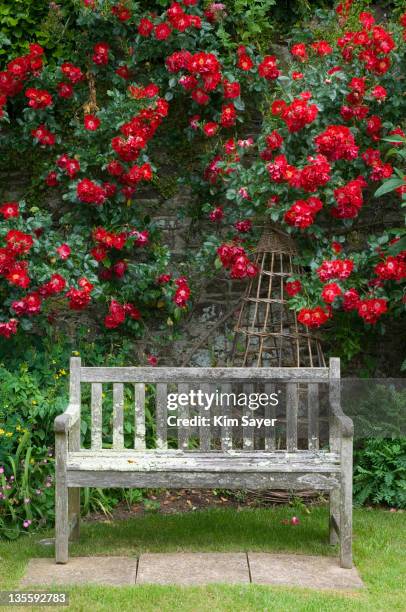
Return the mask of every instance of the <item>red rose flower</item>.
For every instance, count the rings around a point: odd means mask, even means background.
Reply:
[[[153,23],[148,19],[143,17],[140,21],[138,28],[138,32],[141,36],[145,37],[149,37],[153,31],[154,27]]]
[[[49,172],[45,179],[46,184],[50,187],[54,187],[58,185],[59,181],[58,180],[57,173],[54,171],[50,171],[52,172]]]
[[[162,41],[167,39],[171,34],[171,27],[166,23],[162,23],[155,26],[154,27],[154,35],[156,39]]]
[[[157,282],[160,284],[164,284],[168,283],[171,279],[171,274],[162,274],[158,277]]]
[[[102,205],[106,198],[105,194],[104,189],[92,181],[88,179],[83,179],[78,183],[77,188],[77,195],[78,199],[82,202],[89,203],[93,203],[97,205]]]
[[[360,301],[360,296],[355,288],[351,288],[344,292],[343,301],[343,309],[346,311],[351,311],[357,309]]]
[[[1,322],[0,325],[0,336],[2,336],[8,339],[13,335],[17,333],[18,321],[15,319],[11,319],[7,322]]]
[[[301,61],[303,62],[307,60],[308,58],[307,50],[306,49],[306,45],[303,43],[296,43],[298,44],[294,44],[290,50],[290,53]]]
[[[231,82],[224,78],[222,83],[223,87],[224,97],[227,99],[232,99],[237,98],[240,96],[241,90],[240,84],[237,82]]]
[[[80,289],[71,288],[66,294],[69,299],[69,308],[72,310],[82,310],[87,307],[91,300],[90,292]]]
[[[28,287],[31,281],[27,273],[27,262],[17,262],[12,264],[12,265],[5,277],[12,284],[25,289]]]
[[[46,146],[53,146],[56,141],[55,135],[48,130],[45,125],[41,125],[37,128],[32,130],[31,133],[34,138],[38,140],[39,144]]]
[[[357,158],[359,149],[356,145],[354,136],[348,127],[340,125],[331,125],[321,134],[315,138],[315,143],[318,151],[327,157],[328,160],[333,161],[341,159],[351,160]]]
[[[22,232],[18,230],[11,230],[6,234],[5,239],[8,247],[12,253],[16,255],[27,254],[30,250],[33,244],[33,239],[31,235]]]
[[[68,245],[64,243],[56,249],[57,252],[61,259],[64,260],[68,259],[71,253],[71,249],[70,249],[69,245]]]
[[[248,71],[252,69],[254,65],[254,63],[252,59],[251,59],[249,55],[244,53],[245,54],[241,54],[238,58],[237,65],[240,69],[244,71]]]
[[[316,41],[311,44],[312,49],[321,57],[331,54],[333,50],[331,46],[327,41],[322,40],[320,41]]]
[[[235,125],[237,117],[237,113],[235,108],[233,104],[229,103],[230,104],[223,105],[221,115],[220,122],[222,126],[227,128]]]
[[[107,65],[109,61],[109,52],[110,48],[107,43],[101,42],[102,43],[97,43],[94,47],[93,62],[97,65]]]
[[[210,137],[214,136],[217,132],[219,128],[218,124],[214,122],[208,122],[203,125],[203,130],[206,135],[206,136]]]
[[[336,297],[340,296],[342,292],[340,287],[335,283],[329,283],[331,284],[326,284],[323,288],[321,295],[324,302],[328,304],[332,304],[334,301]]]
[[[234,224],[235,229],[239,232],[243,233],[247,233],[251,230],[252,224],[251,220],[247,219],[245,220],[239,221]]]
[[[304,325],[311,328],[315,328],[319,327],[325,323],[329,318],[329,314],[319,306],[312,309],[308,309],[304,308],[299,311],[298,317],[298,321]]]
[[[29,100],[28,104],[31,108],[38,109],[44,109],[52,105],[53,101],[51,94],[45,90],[39,90],[34,88],[30,88],[26,90],[25,95]]]
[[[84,80],[84,75],[80,68],[74,66],[71,62],[66,62],[61,65],[61,70],[64,76],[67,78],[74,84]]]
[[[293,281],[289,281],[285,283],[285,289],[287,293],[290,297],[293,297],[302,290],[302,286],[300,280],[297,280]]]
[[[57,87],[58,91],[58,94],[61,98],[68,99],[72,97],[74,92],[73,87],[70,83],[63,82],[59,83],[58,83]]]
[[[12,218],[20,217],[19,216],[19,206],[18,202],[6,202],[0,206],[0,214],[2,214],[5,220]]]
[[[92,131],[96,131],[100,125],[101,123],[100,119],[93,115],[89,114],[86,114],[84,118],[84,126],[86,130]]]
[[[344,279],[348,278],[351,274],[353,270],[354,265],[352,260],[325,260],[317,270],[317,273],[321,281],[324,282],[328,280],[337,278],[340,279]]]
[[[124,4],[120,3],[119,4],[112,7],[111,9],[111,13],[115,16],[121,21],[123,22],[128,21],[131,17],[132,16],[131,12]]]
[[[61,275],[57,274],[53,274],[48,282],[43,285],[39,290],[40,295],[45,296],[45,297],[59,293],[65,289],[66,285],[66,281]]]
[[[209,215],[209,219],[213,222],[220,221],[224,218],[224,212],[221,206],[217,207],[212,210]]]
[[[122,261],[117,261],[113,266],[113,271],[116,277],[118,278],[122,278],[125,274],[128,268],[128,264],[126,262]]]
[[[357,309],[360,317],[363,318],[366,323],[373,324],[377,322],[381,315],[387,313],[387,300],[382,298],[370,298],[368,299],[364,299],[359,301]]]
[[[277,60],[276,56],[265,56],[263,60],[258,67],[258,73],[260,77],[264,77],[268,80],[273,80],[279,77],[281,72],[277,67]]]

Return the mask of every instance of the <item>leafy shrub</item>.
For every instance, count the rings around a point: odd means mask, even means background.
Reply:
[[[33,447],[30,432],[19,424],[14,428],[0,420],[0,535],[9,539],[14,539],[22,532],[38,526],[44,526],[53,519],[54,513],[53,465],[52,452],[45,448]]]
[[[74,7],[73,0],[65,0],[60,4],[53,2],[39,2],[35,0],[14,0],[10,2],[6,0],[0,0],[0,60],[11,59],[26,51],[28,47],[28,41],[35,41],[44,46],[55,58],[62,53],[62,48],[69,48],[74,39],[74,29],[68,26],[73,25]]]
[[[406,438],[398,439],[381,439],[372,438],[366,440],[361,447],[355,451],[354,462],[354,501],[360,505],[368,503],[377,504],[386,504],[395,508],[406,508]]]
[[[0,359],[5,359],[0,365],[0,490],[0,537],[13,538],[24,532],[32,531],[39,527],[52,524],[54,516],[54,490],[53,486],[54,468],[54,437],[53,424],[55,417],[66,409],[68,398],[68,366],[72,348],[69,340],[62,336],[46,336],[29,347],[16,341],[13,354],[4,343],[0,346]],[[133,362],[132,346],[124,340],[120,346],[111,347],[108,342],[89,342],[84,334],[81,341],[75,340],[75,348],[80,350],[85,363],[89,365],[119,365]],[[84,514],[93,511],[109,514],[115,505],[122,501],[129,506],[143,497],[141,490],[87,489],[82,490],[82,510]],[[84,389],[82,408],[83,419],[81,434],[83,447],[90,447],[90,408],[89,401],[90,389]],[[134,401],[126,388],[125,409],[125,432],[128,445],[133,442],[134,430]],[[108,396],[104,399],[103,422],[103,434],[108,446],[108,432],[111,436],[112,397]],[[153,406],[146,406],[147,443],[151,443],[156,432],[152,414]]]
[[[361,12],[356,28],[350,29],[349,15],[341,14],[332,40],[306,40],[291,45],[292,62],[286,74],[279,74],[273,57],[261,64],[262,72],[273,83],[264,106],[264,119],[260,137],[256,140],[231,139],[207,156],[206,174],[200,185],[207,201],[202,208],[218,230],[206,243],[207,248],[226,236],[218,248],[217,267],[230,271],[231,279],[247,276],[241,244],[241,236],[246,244],[256,241],[255,225],[266,219],[281,225],[294,235],[299,247],[298,263],[305,269],[300,278],[292,277],[286,284],[286,292],[301,324],[315,328],[326,324],[333,325],[336,314],[341,313],[338,325],[360,319],[370,327],[377,325],[384,331],[383,315],[402,316],[405,312],[405,284],[406,272],[402,207],[406,197],[405,175],[402,171],[404,132],[400,124],[406,111],[402,85],[405,62],[404,32],[406,15],[401,18],[401,27],[375,25],[373,14]],[[387,197],[392,188],[397,191]]]

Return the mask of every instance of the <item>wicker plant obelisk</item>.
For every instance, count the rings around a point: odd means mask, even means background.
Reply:
[[[293,240],[286,234],[277,228],[270,228],[265,230],[256,249],[256,263],[259,270],[258,275],[251,280],[244,295],[236,326],[231,359],[232,366],[257,367],[321,367],[326,365],[319,340],[305,327],[299,323],[295,312],[288,307],[285,283],[293,274],[300,275],[301,269],[292,262],[297,253]]]

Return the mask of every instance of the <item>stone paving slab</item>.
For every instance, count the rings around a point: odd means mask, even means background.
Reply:
[[[347,590],[358,589],[364,586],[356,568],[348,569],[341,568],[338,559],[333,557],[299,555],[291,554],[248,553],[248,557],[252,582],[258,584],[271,585],[297,586],[321,590],[328,589]]]
[[[142,584],[181,585],[188,586],[215,583],[241,584],[250,582],[249,570],[246,553],[187,553],[153,554],[148,553],[140,555],[137,578],[137,584]]]
[[[55,563],[54,559],[44,558],[31,559],[24,577],[21,583],[21,587],[37,586],[93,584],[112,586],[135,585],[137,569],[137,559],[128,557],[71,557],[68,563],[63,565]]]
[[[190,586],[214,583],[243,584],[251,583],[266,585],[295,586],[319,590],[329,589],[340,590],[355,590],[364,586],[355,567],[350,570],[341,568],[337,558],[331,557],[285,554],[251,553],[195,553],[141,554],[139,560],[131,557],[71,557],[66,565],[56,565],[53,558],[38,558],[30,560],[24,577],[20,584],[21,587],[93,584],[112,586],[147,584],[174,585]]]

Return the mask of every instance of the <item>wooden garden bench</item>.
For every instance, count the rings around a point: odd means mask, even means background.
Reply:
[[[55,419],[56,451],[56,563],[68,563],[68,539],[79,537],[80,501],[80,487],[268,489],[327,491],[330,496],[330,543],[340,543],[341,567],[352,567],[352,421],[342,413],[340,402],[340,361],[334,357],[326,368],[244,368],[82,367],[80,358],[72,358],[70,368],[70,402],[66,411]],[[232,393],[235,386],[249,394],[255,390],[279,393],[283,400],[277,407],[267,406],[263,408],[265,418],[276,418],[276,427],[266,427],[256,430],[251,422],[237,431],[225,420],[217,427],[186,427],[182,420],[174,435],[168,432],[168,413],[183,418],[190,417],[197,410],[190,405],[181,405],[176,413],[168,412],[167,396],[175,387],[178,393],[201,389],[207,392]],[[81,448],[80,432],[81,420],[81,389],[86,383],[90,384],[91,449]],[[124,398],[131,395],[132,411],[131,416],[135,438],[130,448],[125,448],[124,439],[128,443],[128,427],[124,427],[128,414],[128,401],[124,410]],[[113,386],[111,414],[102,420],[102,399],[108,395],[108,383]],[[324,388],[329,412],[323,422],[319,406]],[[107,425],[112,423],[112,431],[107,442],[102,441]],[[325,447],[320,443],[323,427],[328,429]],[[256,417],[258,412],[244,408],[243,416]],[[146,444],[146,413],[148,413],[148,439],[152,443]],[[151,408],[152,397],[156,408]]]

